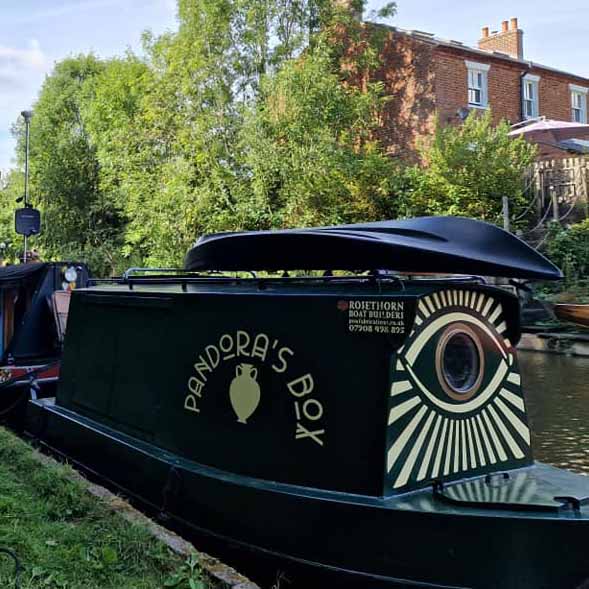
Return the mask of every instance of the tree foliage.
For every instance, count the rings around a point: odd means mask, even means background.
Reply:
[[[17,206],[17,200],[22,199],[24,192],[24,173],[17,169],[13,169],[5,176],[0,179],[0,262],[16,263],[22,255],[24,247],[23,239],[14,233],[14,211]]]
[[[589,219],[564,228],[556,222],[551,226],[546,251],[551,260],[562,269],[568,286],[572,286],[582,280],[589,280]]]
[[[509,197],[512,213],[517,214],[528,204],[524,189],[523,177],[527,168],[535,159],[536,147],[521,137],[516,139],[509,137],[510,125],[504,121],[495,126],[492,121],[491,112],[482,113],[472,112],[461,126],[443,126],[438,123],[433,140],[422,148],[423,166],[410,172],[413,188],[411,207],[413,213],[461,215],[496,222],[501,218],[503,196]]]
[[[123,225],[118,203],[100,188],[100,163],[84,117],[83,107],[92,97],[93,81],[104,69],[104,64],[92,55],[69,58],[57,64],[51,76],[46,79],[35,107],[34,130],[31,134],[30,156],[31,160],[31,183],[34,188],[34,201],[43,211],[43,230],[37,242],[46,257],[81,258],[102,272],[115,267],[121,240],[120,232]],[[20,159],[24,158],[24,146],[21,138]]]
[[[114,273],[129,264],[176,265],[200,233],[233,229],[254,229],[382,217],[388,210],[389,183],[396,170],[370,135],[382,98],[379,84],[368,84],[364,91],[344,83],[344,74],[338,60],[347,34],[358,34],[358,25],[340,5],[328,0],[178,0],[179,30],[156,38],[146,33],[142,58],[131,53],[105,62],[91,55],[72,57],[58,64],[44,84],[35,107],[31,148],[32,192],[43,211],[45,229],[37,242],[45,257],[75,257],[87,260],[98,273]],[[18,145],[22,161],[24,146]]]
[[[438,129],[433,144],[423,152],[425,168],[406,168],[388,157],[373,133],[386,100],[381,83],[372,79],[371,68],[378,68],[383,28],[362,26],[335,0],[178,0],[178,30],[158,37],[145,33],[143,52],[103,61],[92,55],[72,57],[58,63],[40,91],[31,128],[31,174],[33,201],[43,209],[44,230],[35,243],[45,257],[67,257],[87,261],[97,274],[112,274],[132,265],[180,265],[187,249],[200,234],[226,230],[257,229],[374,220],[419,213],[465,214],[493,220],[504,193],[521,202],[521,174],[534,153],[521,141],[507,139],[507,126],[492,127],[489,117],[470,118],[462,129]],[[16,170],[0,193],[1,198],[11,200],[20,189],[22,174]],[[389,2],[374,18],[391,18],[397,6]],[[22,165],[24,145],[19,141],[19,158]]]
[[[373,84],[363,91],[353,86],[342,85],[340,77],[334,70],[329,48],[319,43],[312,54],[288,63],[276,74],[265,79],[257,106],[246,120],[241,141],[245,166],[252,179],[249,195],[244,195],[236,211],[239,222],[244,228],[300,226],[378,219],[389,213],[390,180],[396,173],[396,167],[370,136],[375,122],[375,113],[382,103],[382,89],[379,84]]]

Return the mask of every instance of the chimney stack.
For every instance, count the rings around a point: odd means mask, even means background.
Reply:
[[[482,28],[482,37],[479,41],[478,45],[479,49],[491,52],[495,51],[503,53],[520,60],[524,58],[523,47],[523,31],[518,27],[518,18],[512,18],[501,22],[501,31],[489,34],[489,27]]]

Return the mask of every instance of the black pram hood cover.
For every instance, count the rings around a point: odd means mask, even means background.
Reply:
[[[396,221],[387,221],[326,227],[252,232],[221,233],[202,236],[186,256],[185,269],[193,271],[218,270],[363,270],[382,269],[413,273],[463,274],[549,280],[557,280],[563,277],[561,271],[547,259],[514,235],[490,224],[466,218],[449,217],[425,217]]]

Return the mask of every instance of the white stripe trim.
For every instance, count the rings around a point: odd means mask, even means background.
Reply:
[[[422,464],[417,477],[417,481],[423,480],[426,476],[429,469],[436,439],[440,424],[442,420],[442,416],[438,415],[432,434],[423,459]],[[432,416],[434,415],[432,412]]]
[[[492,424],[486,410],[482,410],[482,414],[488,429],[496,452],[498,456],[499,460],[503,462],[507,460],[507,456],[504,449],[502,444],[497,434],[495,429]]]
[[[419,397],[414,397],[410,399],[391,409],[389,414],[388,425],[392,425],[394,422],[402,417],[422,402]]]
[[[474,433],[474,437],[476,442],[477,449],[479,460],[480,466],[485,466],[486,462],[482,445],[477,425],[475,419],[471,418],[472,429]]]
[[[446,434],[448,423],[448,419],[443,417],[443,422],[442,431],[439,438],[438,443],[438,447],[435,460],[434,465],[432,472],[432,478],[436,478],[439,472],[441,464],[441,460],[446,440]]]
[[[494,302],[494,301],[491,297],[487,302],[482,312],[482,314],[486,317],[487,317],[490,310]]]
[[[387,471],[390,472],[396,461],[414,432],[427,410],[427,408],[423,405],[416,415],[390,448],[387,454]]]
[[[470,464],[471,468],[476,468],[477,466],[475,451],[474,444],[474,439],[472,431],[471,426],[470,420],[467,420],[465,425],[466,427],[467,435],[468,447],[470,458]]]
[[[521,378],[519,374],[517,373],[511,372],[508,376],[507,380],[511,383],[515,385],[520,386],[521,384]]]
[[[408,481],[418,456],[420,452],[435,416],[435,412],[431,411],[403,467],[394,485],[394,489],[405,485]]]
[[[397,381],[392,384],[390,396],[396,396],[407,392],[413,389],[413,386],[411,382],[407,380],[403,381]]]
[[[528,427],[523,423],[521,419],[514,414],[505,404],[501,399],[497,398],[494,401],[494,402],[498,408],[504,415],[518,433],[528,446],[531,444],[530,432]]]
[[[489,318],[490,323],[495,323],[497,319],[498,319],[502,312],[502,308],[501,304],[498,304],[492,314]]]
[[[500,395],[510,402],[513,405],[521,411],[525,413],[525,404],[522,398],[518,396],[504,388],[500,391]]]
[[[504,423],[498,415],[492,405],[489,405],[487,409],[495,422],[508,445],[512,453],[516,459],[520,459],[524,457],[524,453],[516,442]]]
[[[445,461],[443,474],[445,475],[449,474],[450,469],[451,455],[452,444],[454,431],[454,420],[450,420],[450,426],[448,436],[445,443]]]

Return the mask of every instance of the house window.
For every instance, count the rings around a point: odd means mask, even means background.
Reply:
[[[477,108],[488,108],[488,72],[491,67],[487,64],[466,61],[468,76],[468,102],[469,106]]]
[[[572,122],[587,124],[587,96],[589,89],[580,86],[570,85],[571,93],[571,102]]]
[[[540,77],[531,75],[524,76],[522,83],[523,84],[522,91],[523,102],[522,106],[524,119],[534,118],[539,116],[539,85]]]

